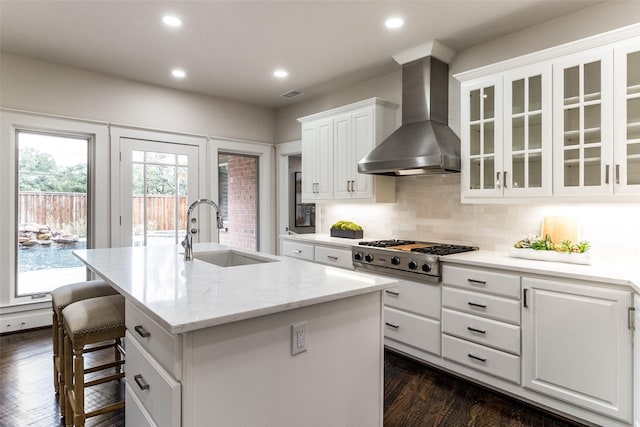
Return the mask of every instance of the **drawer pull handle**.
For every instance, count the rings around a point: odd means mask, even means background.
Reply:
[[[469,331],[478,333],[482,334],[486,334],[486,330],[482,330],[471,327],[467,327],[467,328]]]
[[[148,390],[150,387],[148,383],[144,380],[141,374],[139,374],[134,376],[134,379],[137,384],[140,388],[142,390]]]
[[[332,256],[328,255],[327,258],[332,261],[338,261],[338,257],[336,256]]]
[[[468,356],[468,357],[482,362],[486,362],[486,360],[488,359],[477,356],[474,355],[469,353]]]
[[[291,251],[294,253],[297,254],[302,254],[302,250],[297,250],[295,249]]]
[[[398,329],[399,327],[399,325],[397,325],[387,322],[385,322],[386,325],[394,329]]]
[[[486,285],[486,281],[474,279],[469,278],[467,279],[469,283],[477,285]]]
[[[144,328],[142,325],[138,325],[134,327],[135,330],[141,337],[146,338],[150,336],[150,332],[144,329]]]
[[[388,295],[399,296],[399,292],[397,292],[389,290],[385,290],[385,293],[390,294]]]
[[[470,301],[469,303],[468,301],[468,305],[474,307],[486,309],[484,308],[488,307],[484,304],[481,304],[475,303]]]

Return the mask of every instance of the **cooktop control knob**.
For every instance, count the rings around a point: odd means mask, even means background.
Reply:
[[[368,254],[366,255],[365,256],[365,261],[370,262],[374,261],[372,260],[374,259],[372,255]]]
[[[360,252],[356,252],[354,255],[354,260],[358,261],[362,260],[363,256],[364,255]]]
[[[431,270],[431,265],[427,263],[424,263],[422,266],[422,271],[425,272],[430,272]]]
[[[410,261],[408,264],[409,269],[414,270],[416,270],[418,265],[417,264],[415,261]]]
[[[391,264],[394,265],[399,265],[400,263],[400,258],[396,256],[395,256],[391,258]]]

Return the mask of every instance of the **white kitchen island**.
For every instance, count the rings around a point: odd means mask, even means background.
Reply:
[[[197,259],[185,262],[178,246],[80,250],[74,252],[92,271],[112,285],[126,298],[126,425],[177,426],[329,426],[382,425],[383,405],[383,379],[382,290],[397,285],[395,280],[327,267],[290,258],[254,253],[249,255],[272,261],[240,266],[223,267]],[[298,339],[293,339],[292,326],[304,326],[304,345],[307,350],[293,355]],[[228,250],[224,245],[202,244],[194,247],[194,254]]]

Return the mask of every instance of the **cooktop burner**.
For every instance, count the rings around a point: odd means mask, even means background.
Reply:
[[[454,245],[448,244],[437,244],[437,245],[415,248],[411,249],[412,252],[416,252],[429,254],[440,255],[447,255],[465,252],[476,250],[477,248],[469,246]]]
[[[369,241],[359,242],[359,245],[365,246],[378,247],[386,248],[387,247],[399,246],[406,245],[415,244],[416,242],[414,241],[392,239],[388,240],[381,240]]]

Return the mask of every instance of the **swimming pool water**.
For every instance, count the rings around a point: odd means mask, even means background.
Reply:
[[[81,267],[85,265],[71,253],[76,249],[86,249],[86,241],[80,241],[72,244],[43,246],[37,245],[18,249],[18,272],[24,272],[57,268],[64,268]]]

